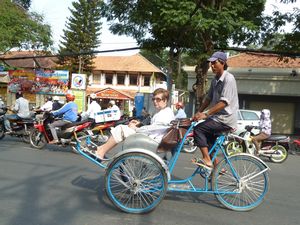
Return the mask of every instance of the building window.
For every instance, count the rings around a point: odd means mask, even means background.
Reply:
[[[110,84],[111,86],[113,83],[113,74],[105,74],[105,84],[108,85]]]
[[[100,84],[101,78],[101,74],[94,74],[93,77],[93,83],[96,84]]]
[[[125,74],[117,74],[117,84],[120,85],[125,85]]]
[[[151,77],[149,76],[144,76],[144,86],[150,86],[150,81]]]
[[[130,85],[134,85],[134,86],[138,85],[138,76],[136,75],[130,75]]]

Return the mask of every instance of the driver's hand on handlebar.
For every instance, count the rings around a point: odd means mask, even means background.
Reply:
[[[194,115],[192,118],[193,121],[198,121],[204,119],[208,118],[207,117],[205,113],[201,112],[198,112],[195,114]]]

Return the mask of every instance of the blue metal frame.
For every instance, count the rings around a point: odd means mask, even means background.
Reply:
[[[194,172],[190,176],[185,179],[169,180],[168,184],[169,184],[168,190],[171,191],[182,192],[205,193],[215,193],[222,194],[224,193],[219,191],[215,191],[208,185],[210,184],[209,180],[209,176],[205,175],[205,170],[198,166],[197,166]],[[212,162],[216,161],[215,160],[220,150],[224,156],[225,160],[227,161],[230,166],[234,176],[238,180],[240,179],[236,173],[230,161],[225,153],[225,150],[222,143],[226,140],[224,135],[220,135],[212,147],[209,151],[210,156],[213,152]],[[173,155],[169,162],[169,169],[171,176],[182,149],[187,136],[192,130],[196,126],[202,121],[197,122],[192,122],[191,126],[188,129],[181,142],[177,145]],[[196,175],[204,176],[205,181],[203,187],[197,187],[193,184],[193,180]],[[181,188],[179,184],[185,184],[189,186],[189,188]],[[235,192],[224,192],[227,194],[238,194]],[[172,187],[172,184],[176,186],[178,187]]]

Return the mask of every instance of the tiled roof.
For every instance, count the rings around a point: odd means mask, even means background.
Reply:
[[[125,72],[123,71],[138,72],[155,72],[162,73],[162,71],[154,65],[141,55],[139,54],[134,54],[136,55],[128,56],[98,56],[93,60],[94,64],[94,70],[110,71],[120,71]]]
[[[39,58],[35,59],[35,62],[32,58],[28,59],[8,60],[4,60],[6,64],[7,64],[13,67],[28,68],[44,68],[51,69],[56,67],[56,63],[55,62],[56,58],[49,57],[51,58]],[[6,58],[21,57],[38,55],[42,55],[44,54],[40,52],[26,51],[14,51],[7,53],[3,56],[0,56]]]
[[[266,68],[300,68],[300,59],[298,58],[295,59],[291,58],[285,58],[282,60],[280,60],[278,55],[273,54],[253,53],[242,53],[228,58],[228,66],[231,67],[235,67]],[[289,59],[286,63],[285,59]]]

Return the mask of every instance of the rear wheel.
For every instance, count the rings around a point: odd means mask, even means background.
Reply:
[[[3,123],[1,123],[0,126],[0,140],[4,138],[5,136],[5,128]]]
[[[270,149],[274,151],[275,152],[271,154],[270,159],[271,161],[276,163],[280,163],[284,162],[287,158],[288,157],[288,153],[285,147],[281,145],[275,145]]]
[[[22,137],[23,142],[28,143],[30,143],[30,135],[32,131],[34,128],[31,127],[30,129],[29,127],[27,131],[24,130],[24,133]]]
[[[33,129],[30,134],[29,136],[30,138],[30,142],[31,146],[38,149],[42,149],[47,143],[46,137],[45,137],[43,133],[42,133],[37,129]]]
[[[263,200],[268,191],[269,185],[268,168],[260,161],[253,157],[246,155],[234,155],[229,157],[230,163],[224,159],[224,160],[220,162],[214,170],[212,178],[212,186],[215,192],[216,198],[226,207],[233,210],[238,211],[248,211],[253,209],[262,203]]]
[[[105,179],[106,192],[109,198],[116,207],[123,211],[130,213],[147,213],[154,209],[163,199],[166,193],[167,188],[167,175],[161,164],[154,158],[144,153],[128,153],[120,156],[113,161],[109,166],[106,173],[106,181]]]

